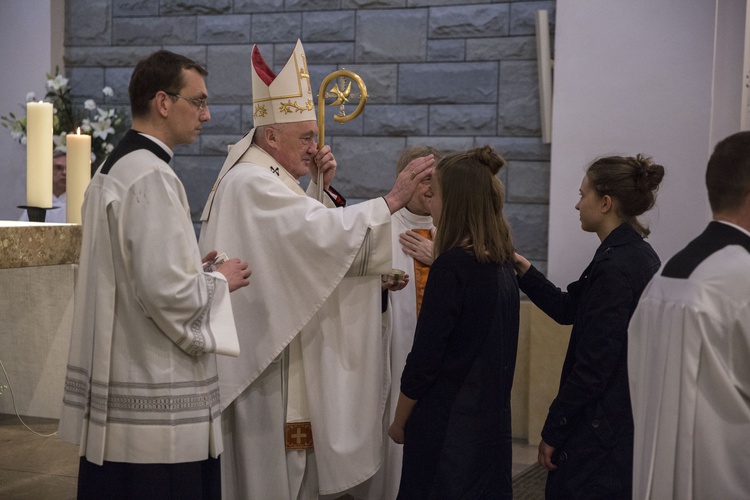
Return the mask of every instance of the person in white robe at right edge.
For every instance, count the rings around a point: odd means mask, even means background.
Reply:
[[[629,325],[628,371],[635,429],[633,495],[634,499],[747,499],[750,495],[750,302],[750,132],[740,132],[718,142],[708,163],[705,178],[713,219],[702,233],[667,262],[647,286]]]
[[[372,477],[382,466],[384,445],[383,422],[387,394],[385,357],[381,321],[381,276],[391,271],[391,214],[406,206],[423,179],[432,173],[433,157],[415,159],[397,178],[392,190],[383,197],[348,206],[330,184],[337,165],[329,145],[317,150],[315,137],[318,132],[307,61],[300,41],[278,75],[268,66],[255,45],[251,55],[254,128],[230,150],[202,215],[201,248],[217,248],[229,254],[240,248],[243,255],[252,255],[253,293],[236,295],[232,301],[242,354],[234,361],[218,363],[225,451],[222,457],[222,492],[225,498],[290,500],[348,493],[358,498],[369,497]],[[317,192],[317,170],[321,170],[325,193],[323,203],[309,195]],[[307,193],[300,187],[299,178],[311,174]]]

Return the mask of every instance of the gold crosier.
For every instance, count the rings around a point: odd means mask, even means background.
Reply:
[[[349,70],[341,69],[329,74],[321,84],[318,96],[318,140],[317,147],[318,151],[322,149],[325,143],[325,98],[335,98],[328,106],[338,106],[338,112],[333,118],[338,123],[345,123],[357,117],[363,110],[368,96],[365,84],[357,74]],[[319,170],[317,180],[318,192],[317,199],[323,203],[324,195],[322,174]],[[353,112],[346,114],[345,105],[350,104],[350,99],[358,99],[357,107]],[[359,88],[359,93],[352,93],[352,81],[356,83]],[[330,91],[327,90],[328,84],[337,79]]]

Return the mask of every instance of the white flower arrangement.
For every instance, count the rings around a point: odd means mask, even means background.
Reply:
[[[114,146],[126,129],[126,125],[117,109],[112,107],[100,107],[93,98],[84,101],[82,110],[74,108],[70,94],[69,79],[59,74],[59,67],[54,74],[47,74],[46,93],[44,100],[53,104],[55,110],[53,120],[53,139],[55,151],[66,151],[66,137],[68,133],[76,131],[79,126],[82,134],[92,135],[92,161],[97,165],[113,150]],[[10,129],[11,137],[21,145],[26,145],[26,115],[18,117],[12,112],[5,116],[0,116],[0,121],[4,127]],[[112,97],[114,93],[111,87],[105,86],[102,90],[103,97]],[[26,96],[26,102],[37,101],[34,92],[29,92]],[[26,105],[20,105],[24,110]]]

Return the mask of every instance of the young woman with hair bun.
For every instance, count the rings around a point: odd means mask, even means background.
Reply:
[[[432,177],[429,204],[436,230],[433,262],[427,282],[412,349],[408,356],[401,380],[401,391],[389,435],[395,442],[404,444],[402,475],[398,499],[463,498],[512,498],[510,397],[516,357],[519,320],[519,294],[513,268],[514,250],[508,225],[503,214],[503,187],[496,175],[506,163],[489,146],[447,156],[439,162]]]
[[[632,488],[633,426],[627,374],[627,328],[640,296],[648,282],[660,266],[660,260],[650,245],[643,240],[650,231],[637,217],[653,207],[658,189],[664,175],[664,168],[648,158],[639,155],[634,157],[611,156],[598,159],[588,167],[580,188],[580,199],[576,205],[583,230],[596,233],[601,242],[592,261],[576,282],[571,283],[564,292],[548,280],[523,257],[516,253],[515,264],[521,290],[543,311],[560,324],[573,324],[572,331],[562,371],[559,392],[551,405],[541,435],[537,461],[549,471],[546,488],[546,499],[588,498],[630,499]]]

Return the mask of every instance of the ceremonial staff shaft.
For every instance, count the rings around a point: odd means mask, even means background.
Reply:
[[[363,110],[368,96],[366,87],[362,79],[354,72],[344,69],[340,69],[329,74],[321,84],[318,96],[318,141],[317,148],[319,152],[325,144],[325,97],[336,97],[335,101],[327,106],[339,106],[339,112],[334,116],[334,120],[339,123],[345,123],[357,117]],[[317,179],[318,192],[316,197],[323,203],[324,190],[322,173],[319,169]],[[359,101],[355,110],[349,114],[345,113],[345,104],[349,103],[349,97],[359,97]],[[351,94],[352,81],[345,85],[347,77],[359,86],[359,94]],[[333,79],[340,79],[328,93],[327,87]]]

